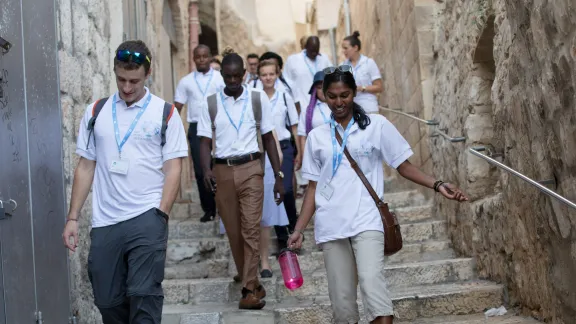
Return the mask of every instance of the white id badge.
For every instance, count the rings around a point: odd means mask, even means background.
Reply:
[[[109,171],[113,173],[125,175],[128,173],[129,164],[129,160],[113,160],[110,166]]]
[[[235,141],[234,141],[231,147],[233,148],[231,149],[238,150],[242,150],[244,149],[244,145],[242,141],[238,140],[237,140]]]
[[[327,200],[330,200],[331,196],[333,195],[334,189],[329,183],[327,183],[323,185],[320,190],[320,194]]]

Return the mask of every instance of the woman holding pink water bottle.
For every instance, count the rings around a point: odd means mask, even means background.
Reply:
[[[322,245],[328,283],[329,295],[332,306],[335,324],[345,324],[358,323],[360,319],[357,304],[357,284],[359,284],[367,320],[372,324],[393,323],[393,305],[384,274],[384,230],[380,214],[372,198],[344,154],[344,146],[348,150],[378,195],[383,198],[384,188],[383,162],[395,169],[405,178],[421,185],[435,190],[447,198],[462,202],[468,199],[462,191],[453,185],[439,181],[423,173],[409,162],[408,158],[413,154],[410,146],[393,125],[382,115],[369,115],[353,100],[358,90],[349,64],[336,67],[326,68],[323,89],[326,101],[332,113],[330,123],[315,128],[308,134],[303,157],[302,176],[309,181],[300,216],[288,243],[290,248],[300,248],[303,240],[302,232],[315,213],[314,227],[316,243]],[[336,137],[337,131],[341,138]]]

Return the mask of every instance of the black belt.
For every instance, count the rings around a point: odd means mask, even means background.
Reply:
[[[256,153],[247,154],[242,156],[235,157],[227,159],[215,158],[214,162],[217,164],[225,164],[229,166],[236,166],[244,164],[260,158],[261,157],[261,153],[260,152],[256,152]]]

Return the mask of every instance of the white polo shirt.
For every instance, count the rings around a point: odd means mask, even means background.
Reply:
[[[361,106],[366,112],[370,113],[379,111],[378,102],[378,98],[376,94],[360,91],[362,86],[367,86],[372,85],[374,81],[382,78],[380,71],[374,60],[363,55],[361,55],[355,67],[353,67],[353,73],[358,89],[354,102]],[[341,64],[353,65],[347,60]]]
[[[92,115],[93,104],[88,106],[80,125],[76,153],[86,159],[96,161],[96,166],[93,185],[93,206],[92,227],[101,227],[115,224],[140,215],[151,208],[159,208],[161,200],[165,176],[162,170],[163,163],[171,159],[189,156],[185,131],[180,117],[177,113],[173,113],[167,127],[165,144],[162,148],[160,132],[165,101],[153,95],[151,101],[122,149],[122,159],[129,161],[128,173],[124,175],[109,172],[110,164],[119,157],[112,116],[113,95],[106,102],[96,120],[94,132],[88,144],[88,123]],[[146,95],[139,101],[128,107],[116,92],[116,106],[120,137],[122,139],[146,100],[150,91],[146,87]]]
[[[310,99],[310,94],[308,93],[313,83],[313,79],[316,72],[320,71],[329,66],[333,65],[326,56],[319,54],[314,61],[310,60],[306,55],[304,50],[288,57],[282,74],[292,81],[291,86],[293,83],[294,98],[296,98],[301,104],[308,103]]]
[[[187,112],[187,122],[192,123],[197,123],[200,116],[200,112],[206,104],[206,98],[210,95],[223,89],[225,85],[221,73],[210,68],[210,70],[206,73],[202,73],[195,71],[187,75],[181,79],[177,87],[174,100],[179,103],[186,104],[188,109]]]
[[[290,139],[291,135],[290,131],[286,127],[287,125],[292,126],[298,124],[298,115],[295,104],[291,96],[282,91],[276,90],[275,94],[270,99],[270,101],[275,128],[279,141],[286,140]]]
[[[262,107],[261,134],[265,134],[274,130],[274,121],[271,112],[270,102],[266,94],[262,91],[244,86],[242,94],[235,100],[234,97],[226,95],[223,90],[217,93],[217,114],[215,118],[216,134],[216,149],[213,155],[217,158],[229,158],[259,152],[257,137],[256,126],[252,107],[251,94],[254,92],[260,95]],[[199,119],[197,135],[208,138],[212,138],[211,122],[207,103]],[[245,106],[244,115],[242,114]],[[238,132],[235,126],[239,128]]]
[[[315,111],[314,111],[312,119],[312,129],[327,123],[330,121],[331,115],[331,111],[328,105],[324,102],[317,100],[315,107]],[[305,107],[301,107],[301,113],[299,117],[299,121],[297,131],[299,136],[307,136],[306,131],[306,122],[307,106],[303,106]]]
[[[315,197],[316,208],[314,229],[317,244],[325,242],[354,236],[362,232],[371,230],[383,232],[383,226],[379,212],[372,198],[344,154],[335,176],[329,183],[334,190],[328,201],[321,193],[321,189],[332,177],[333,150],[330,125],[326,124],[318,127],[311,131],[308,136],[303,160],[302,173],[303,178],[318,182]],[[371,123],[365,130],[360,130],[357,124],[352,125],[346,146],[352,156],[357,162],[378,195],[383,198],[384,188],[383,161],[393,168],[396,168],[410,157],[413,153],[408,143],[391,123],[384,117],[380,115],[370,115]],[[343,137],[344,129],[338,124],[337,129]],[[341,146],[337,144],[338,150]]]
[[[279,79],[277,79],[274,86],[276,90],[283,91],[283,92],[288,94],[292,97],[295,102],[298,102],[298,99],[294,97],[294,92],[292,91],[293,87],[293,84],[289,79],[285,78],[284,79],[290,87],[288,87]],[[263,90],[263,84],[260,79],[257,79],[256,84],[256,88]],[[253,83],[251,83],[252,88],[253,87]]]

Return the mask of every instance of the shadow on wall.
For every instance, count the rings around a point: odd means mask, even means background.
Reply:
[[[218,51],[218,42],[217,35],[216,31],[215,31],[207,25],[203,24],[201,24],[201,33],[199,36],[199,44],[203,44],[208,46],[210,49],[213,55],[219,54]]]

